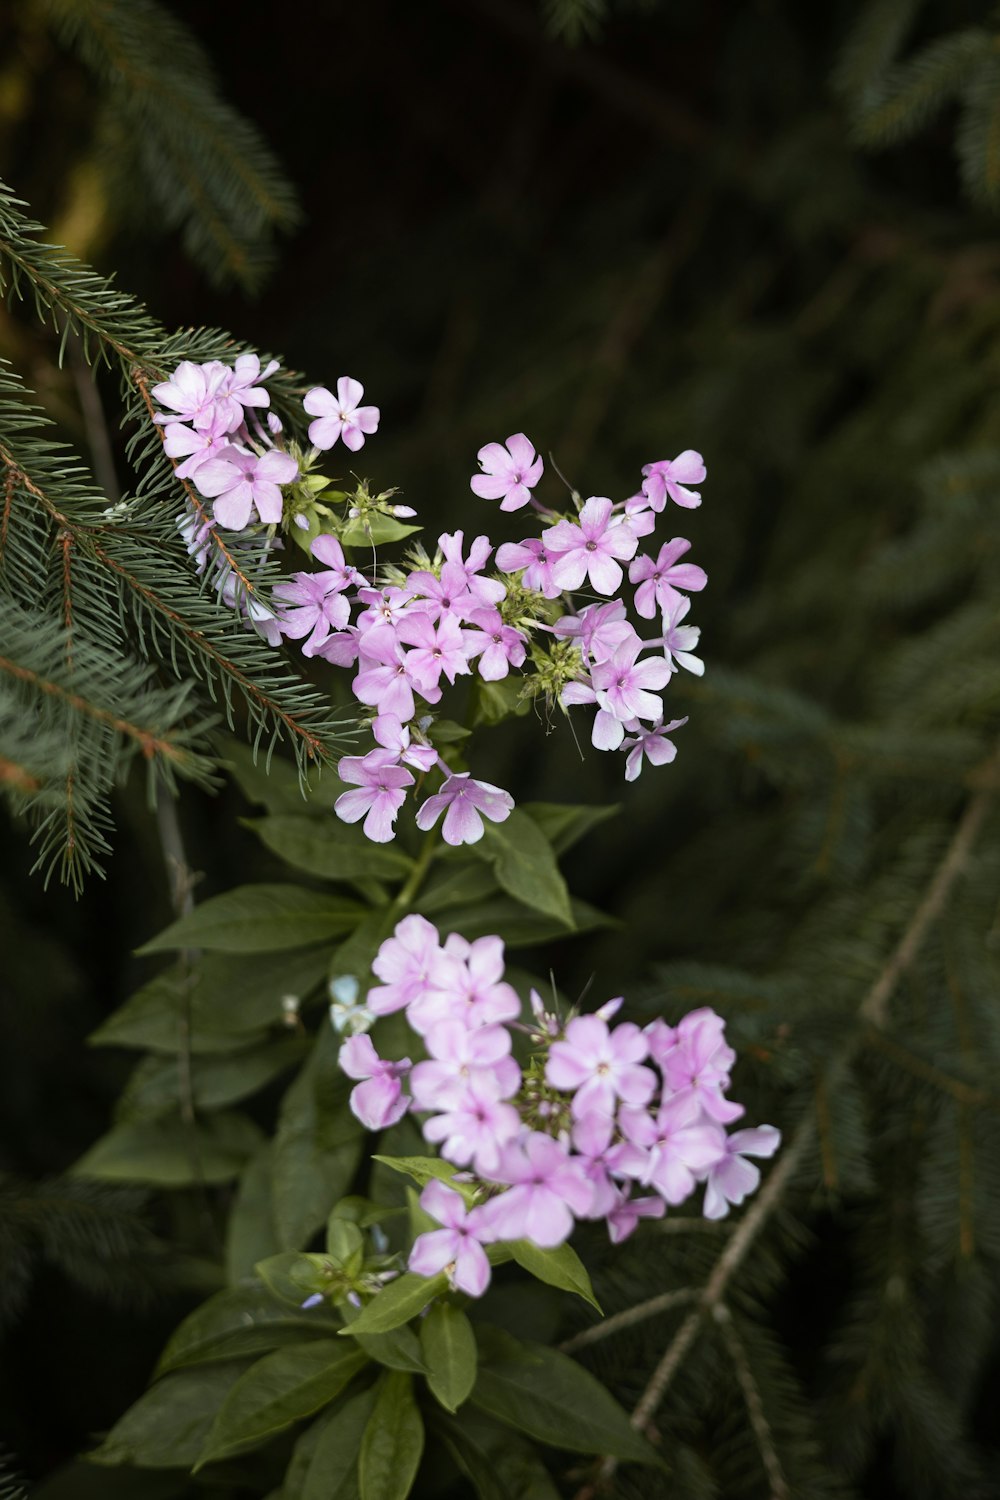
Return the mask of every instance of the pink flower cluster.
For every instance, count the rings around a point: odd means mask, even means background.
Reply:
[[[562,706],[596,705],[591,741],[597,749],[626,751],[626,780],[637,779],[644,759],[659,765],[674,759],[677,750],[668,735],[686,722],[685,717],[664,723],[663,701],[658,695],[680,667],[701,675],[705,667],[694,653],[700,631],[683,623],[690,607],[689,592],[703,590],[708,578],[701,567],[682,560],[691,543],[679,536],[662,545],[655,556],[639,552],[640,539],[651,533],[668,497],[687,509],[700,504],[700,495],[683,484],[703,481],[706,471],[700,455],[687,449],[675,459],[644,466],[641,492],[616,505],[606,497],[591,497],[582,504],[575,521],[545,511],[529,492],[541,477],[542,465],[525,434],[515,434],[502,445],[488,444],[478,455],[485,473],[472,479],[473,491],[487,498],[502,498],[501,510],[516,510],[531,501],[548,521],[541,535],[499,547],[496,560],[503,572],[520,574],[523,586],[553,600],[586,588],[607,601],[574,606],[551,625],[556,636],[577,642],[580,666],[561,691]],[[648,621],[659,617],[661,635],[644,640],[627,618],[626,604],[616,596],[623,585],[626,562],[637,614]]]
[[[562,1024],[532,992],[533,1022],[522,1024],[520,999],[504,977],[504,946],[499,936],[468,941],[453,933],[444,940],[430,922],[416,914],[405,917],[381,947],[372,968],[382,983],[369,991],[365,1005],[376,1018],[401,1010],[427,1056],[417,1063],[379,1059],[369,1035],[352,1036],[341,1046],[340,1065],[357,1083],[350,1106],[369,1130],[397,1122],[408,1109],[421,1116],[424,1137],[458,1170],[454,1186],[435,1180],[424,1188],[420,1203],[444,1227],[417,1237],[408,1262],[411,1270],[428,1276],[444,1270],[454,1286],[476,1297],[489,1285],[490,1269],[484,1245],[524,1238],[543,1248],[554,1248],[567,1240],[577,1220],[604,1220],[616,1244],[632,1233],[641,1217],[661,1217],[705,1184],[704,1215],[719,1219],[757,1187],[760,1173],[747,1156],[771,1157],[781,1138],[771,1125],[726,1133],[744,1109],[726,1097],[735,1055],[724,1039],[725,1022],[710,1009],[695,1010],[672,1027],[659,1018],[644,1028],[629,1022],[611,1025],[621,999]],[[513,1057],[512,1028],[530,1033],[535,1050],[526,1070]]]

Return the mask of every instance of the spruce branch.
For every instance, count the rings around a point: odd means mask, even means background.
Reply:
[[[771,1428],[768,1422],[761,1393],[744,1346],[738,1335],[731,1312],[724,1302],[719,1302],[713,1310],[713,1317],[733,1365],[771,1490],[770,1500],[793,1500],[780,1462]]]
[[[663,1352],[629,1420],[638,1431],[647,1431],[677,1372],[695,1344],[707,1318],[715,1318],[732,1281],[798,1175],[813,1146],[817,1127],[814,1111],[805,1115],[725,1249],[721,1252],[691,1312],[687,1316]],[[857,1024],[826,1070],[826,1088],[832,1095],[873,1028],[884,1028],[888,1019],[888,1007],[899,981],[914,963],[932,928],[941,916],[993,806],[997,792],[991,784],[983,785],[971,798],[912,918],[856,1011]],[[574,1500],[594,1500],[616,1471],[617,1459],[604,1458],[594,1479],[579,1490]],[[989,759],[989,770],[995,769],[1000,760],[1000,752]]]

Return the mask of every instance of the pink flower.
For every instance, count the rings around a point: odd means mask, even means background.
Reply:
[[[234,530],[242,530],[248,523],[255,508],[261,521],[271,525],[282,520],[282,498],[279,486],[291,483],[298,476],[298,466],[293,457],[274,449],[261,456],[228,446],[217,456],[200,465],[194,473],[193,482],[201,494],[214,499],[213,512],[219,524]]]
[[[468,589],[479,604],[485,606],[496,605],[506,596],[506,588],[500,581],[479,576],[488,561],[493,549],[488,537],[478,535],[470,545],[468,558],[463,560],[464,533],[460,530],[452,534],[444,534],[439,537],[438,544],[447,563],[463,571]]]
[[[433,619],[444,618],[464,619],[466,612],[471,600],[466,571],[460,566],[445,562],[439,576],[428,570],[422,569],[414,570],[407,579],[407,592],[411,594],[416,602],[415,607]]]
[[[718,1219],[728,1214],[730,1204],[740,1205],[748,1195],[756,1190],[760,1180],[759,1169],[743,1159],[747,1155],[768,1159],[776,1153],[781,1140],[781,1133],[774,1127],[766,1125],[734,1132],[725,1142],[725,1154],[709,1169],[706,1185],[704,1212],[705,1218]]]
[[[397,639],[415,647],[407,655],[407,673],[425,698],[437,691],[442,672],[449,682],[453,684],[457,675],[468,674],[470,670],[466,654],[464,633],[454,616],[442,615],[436,627],[430,614],[423,611],[411,611],[398,623]]]
[[[349,1038],[341,1047],[338,1060],[340,1068],[352,1079],[366,1080],[352,1090],[349,1101],[352,1112],[369,1130],[379,1130],[396,1123],[405,1114],[410,1102],[403,1094],[400,1078],[411,1066],[409,1057],[393,1063],[379,1058],[370,1037],[366,1033]]]
[[[629,580],[640,585],[635,594],[635,606],[639,614],[646,618],[654,618],[658,607],[667,613],[676,606],[679,598],[678,590],[701,591],[707,583],[707,575],[699,566],[687,563],[681,564],[676,561],[690,549],[691,543],[683,538],[675,538],[662,546],[655,561],[645,554],[638,556],[629,567]]]
[[[380,417],[379,407],[359,405],[364,393],[364,387],[357,381],[349,377],[339,377],[336,398],[325,387],[315,387],[307,393],[303,402],[305,411],[316,419],[310,425],[308,430],[310,442],[319,449],[329,450],[340,437],[349,450],[356,451],[363,446],[366,435],[372,435],[377,429]]]
[[[511,1054],[511,1035],[505,1027],[491,1024],[471,1031],[462,1019],[439,1022],[427,1030],[425,1039],[430,1059],[417,1064],[413,1072],[411,1086],[418,1109],[440,1109],[453,1107],[461,1100],[474,1077],[483,1077],[495,1091],[495,1098],[505,1099],[516,1093],[521,1081],[521,1069]]]
[[[536,456],[534,447],[522,432],[509,437],[505,447],[498,443],[490,443],[479,450],[477,457],[483,473],[471,478],[471,489],[481,498],[502,500],[500,510],[507,512],[518,510],[531,501],[531,490],[540,480],[543,470],[542,458]]]
[[[656,462],[642,467],[643,479],[642,490],[654,512],[662,512],[668,496],[677,504],[685,508],[696,508],[702,503],[700,493],[687,489],[684,485],[701,483],[706,478],[706,470],[701,455],[693,450],[685,450],[673,460]]]
[[[359,661],[359,671],[352,684],[355,695],[364,704],[376,707],[379,714],[393,714],[406,723],[414,717],[416,710],[413,693],[414,687],[430,702],[438,701],[441,692],[423,679],[418,680],[408,656],[402,649],[393,630],[381,626],[365,633]]]
[[[666,1204],[663,1198],[659,1196],[632,1198],[622,1191],[616,1204],[606,1215],[611,1243],[618,1244],[628,1238],[635,1229],[640,1218],[662,1218],[666,1212]]]
[[[503,1240],[526,1238],[542,1248],[552,1248],[564,1242],[573,1230],[574,1216],[583,1217],[589,1214],[593,1200],[593,1189],[579,1163],[570,1158],[564,1146],[550,1136],[533,1131],[523,1142],[507,1145],[501,1153],[499,1166],[492,1175],[496,1181],[511,1184],[510,1190],[484,1204],[487,1221],[496,1238]]]
[[[370,989],[366,1004],[375,1016],[382,1016],[403,1008],[425,992],[442,957],[438,930],[426,918],[414,913],[403,918],[395,927],[393,936],[382,943],[372,966],[372,972],[385,983]]]
[[[663,636],[662,641],[665,656],[674,664],[700,676],[704,674],[704,661],[691,653],[701,637],[699,627],[680,625],[690,609],[690,598],[679,595],[674,605],[663,612]]]
[[[553,630],[558,637],[578,640],[584,662],[589,664],[590,660],[607,660],[617,647],[636,636],[635,630],[627,620],[624,601],[617,599],[609,603],[589,605],[574,615],[567,615],[556,621]]]
[[[319,572],[297,572],[290,579],[274,585],[273,596],[281,606],[278,620],[283,634],[294,640],[310,635],[302,649],[307,658],[313,656],[326,641],[331,630],[339,630],[347,625],[350,615],[350,606],[342,591],[346,586],[339,571]]]
[[[414,784],[414,778],[408,770],[396,764],[390,752],[382,749],[370,751],[365,757],[342,757],[338,765],[338,774],[342,780],[356,785],[358,790],[345,792],[336,801],[334,811],[344,822],[353,823],[364,817],[364,833],[372,842],[388,842],[395,837],[394,821],[405,799],[406,788]]]
[[[529,538],[520,543],[504,543],[498,548],[496,562],[501,571],[509,573],[523,571],[522,583],[525,588],[539,592],[547,599],[557,598],[562,591],[553,574],[553,565],[556,559],[555,554],[547,550],[542,539]]]
[[[729,1071],[735,1061],[735,1052],[724,1041],[725,1021],[709,1008],[705,1007],[686,1015],[678,1027],[676,1044],[664,1057],[661,1064],[667,1086],[679,1097],[696,1097],[704,1113],[719,1123],[729,1124],[744,1113],[743,1107],[724,1098],[724,1092],[730,1084]]]
[[[445,842],[453,846],[477,842],[484,834],[483,816],[494,822],[504,822],[514,807],[513,798],[504,790],[491,784],[472,779],[470,773],[462,772],[448,776],[439,792],[427,798],[416,814],[416,825],[423,831],[428,831],[445,811],[442,833]]]
[[[485,1221],[483,1207],[467,1210],[460,1194],[439,1181],[433,1180],[422,1189],[420,1205],[445,1228],[418,1236],[411,1251],[408,1263],[410,1271],[429,1277],[444,1271],[451,1285],[471,1296],[480,1297],[489,1285],[491,1270],[482,1244],[492,1238]]]
[[[164,429],[164,449],[168,456],[184,460],[176,466],[177,477],[184,479],[192,477],[196,470],[209,459],[217,456],[227,446],[228,430],[223,421],[219,420],[202,429],[192,428],[181,422],[170,422]]]
[[[570,1110],[575,1120],[592,1113],[613,1116],[618,1098],[633,1106],[646,1105],[656,1089],[656,1076],[650,1068],[641,1066],[649,1051],[647,1040],[640,1028],[632,1023],[623,1023],[611,1030],[596,1014],[575,1017],[567,1024],[564,1039],[554,1042],[550,1049],[545,1071],[546,1080],[553,1088],[575,1091]]]
[[[280,368],[278,361],[271,360],[265,368],[261,370],[259,356],[255,353],[246,353],[238,356],[225,384],[226,393],[244,408],[249,407],[268,407],[270,403],[269,393],[254,382],[265,380]]]
[[[595,1219],[603,1218],[614,1209],[622,1195],[610,1175],[615,1168],[615,1149],[611,1145],[614,1129],[613,1114],[593,1112],[584,1114],[575,1121],[572,1131],[572,1142],[576,1157],[592,1189],[593,1198],[587,1217]]]
[[[228,396],[228,385],[233,371],[218,361],[198,364],[182,360],[168,381],[152,387],[153,398],[199,430],[208,429],[231,433],[242,423],[243,411],[241,404]],[[173,422],[174,418],[159,415],[156,420],[160,423]]]
[[[488,935],[469,942],[457,933],[448,936],[424,993],[414,998],[407,1015],[412,1028],[423,1036],[442,1021],[459,1021],[469,1030],[505,1022],[518,1018],[521,1008],[519,997],[511,985],[504,980],[504,945],[500,936]]]
[[[694,1190],[696,1174],[713,1165],[721,1158],[725,1148],[725,1136],[718,1126],[698,1124],[701,1114],[698,1102],[688,1095],[665,1102],[655,1117],[640,1109],[623,1106],[619,1113],[619,1124],[627,1140],[638,1152],[634,1156],[622,1151],[621,1169],[645,1185],[652,1185],[670,1205],[680,1204]]]
[[[469,623],[478,628],[465,633],[467,654],[470,660],[479,655],[479,673],[485,681],[496,681],[507,677],[511,666],[518,667],[525,661],[526,649],[524,637],[512,627],[504,625],[500,612],[494,608],[478,608],[469,614]]]
[[[579,525],[564,519],[552,526],[545,536],[546,549],[557,555],[552,566],[552,577],[562,590],[578,589],[587,576],[598,594],[614,595],[622,582],[623,572],[616,559],[632,559],[639,543],[627,520],[613,514],[612,502],[608,498],[590,497],[579,513]]]
[[[642,771],[643,756],[653,765],[660,765],[672,762],[676,756],[676,747],[666,735],[689,722],[686,717],[663,724],[661,720],[647,730],[640,725],[633,736],[623,739],[620,747],[628,752],[626,762],[625,779],[630,782],[636,780]]]
[[[429,772],[438,761],[438,753],[432,746],[412,743],[409,727],[405,725],[394,715],[383,714],[376,717],[372,724],[372,731],[378,744],[391,752],[395,760],[400,760],[423,773]]]
[[[503,1148],[516,1138],[521,1128],[521,1118],[517,1109],[500,1098],[496,1079],[484,1071],[471,1075],[461,1090],[442,1112],[429,1118],[423,1125],[424,1138],[439,1145],[442,1156],[459,1167],[472,1164],[478,1174],[492,1179],[499,1167]]]
[[[590,673],[599,707],[623,722],[635,719],[658,720],[662,715],[662,702],[654,690],[664,687],[670,679],[672,669],[662,656],[637,660],[643,645],[637,635],[617,647],[608,661],[595,663]]]

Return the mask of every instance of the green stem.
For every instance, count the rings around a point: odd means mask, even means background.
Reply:
[[[436,853],[439,839],[439,831],[436,825],[426,835],[414,868],[407,880],[397,895],[393,904],[394,908],[401,910],[410,906],[423,881]]]

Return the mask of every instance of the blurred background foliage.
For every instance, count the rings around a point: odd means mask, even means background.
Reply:
[[[626,993],[641,1010],[716,1004],[746,1057],[734,1092],[796,1142],[789,1196],[746,1261],[734,1294],[739,1336],[720,1324],[699,1342],[660,1413],[681,1496],[992,1496],[1000,1490],[995,1424],[1000,1223],[997,816],[1000,491],[1000,75],[993,8],[979,0],[844,0],[821,8],[783,0],[676,0],[608,7],[593,0],[299,6],[255,24],[237,7],[128,0],[25,0],[0,8],[0,172],[70,249],[139,295],[164,326],[221,326],[325,383],[350,372],[383,411],[363,467],[381,487],[399,483],[429,528],[500,529],[467,485],[480,444],[524,429],[584,493],[628,494],[641,464],[695,446],[709,463],[704,508],[683,518],[711,587],[693,605],[709,672],[672,690],[677,712],[691,712],[676,764],[624,791],[610,757],[579,753],[565,727],[520,718],[492,736],[483,770],[527,799],[624,803],[573,856],[571,885],[622,925],[546,953],[564,992]],[[166,1334],[213,1278],[213,1248],[198,1194],[143,1200],[132,1190],[73,1184],[72,1249],[45,1229],[51,1187],[105,1128],[134,1058],[84,1041],[152,968],[129,954],[171,917],[169,874],[139,780],[120,793],[115,858],[78,902],[31,879],[27,839],[5,821],[0,896],[0,1244],[0,1437],[33,1482],[58,1469],[137,1396]],[[127,481],[117,432],[102,452],[83,367],[16,307],[0,309],[0,345],[108,488]],[[248,804],[229,786],[213,797],[186,789],[179,812],[201,899],[249,877],[282,878],[283,870],[236,823]],[[668,1225],[605,1262],[597,1285],[610,1311],[709,1275],[726,1231],[674,1233]],[[599,1374],[634,1403],[664,1348],[665,1320],[652,1319],[592,1349]],[[74,1469],[39,1492],[56,1500],[115,1495],[118,1475]],[[921,941],[886,1000],[869,1003],[917,917]],[[939,906],[920,917],[944,869]]]

